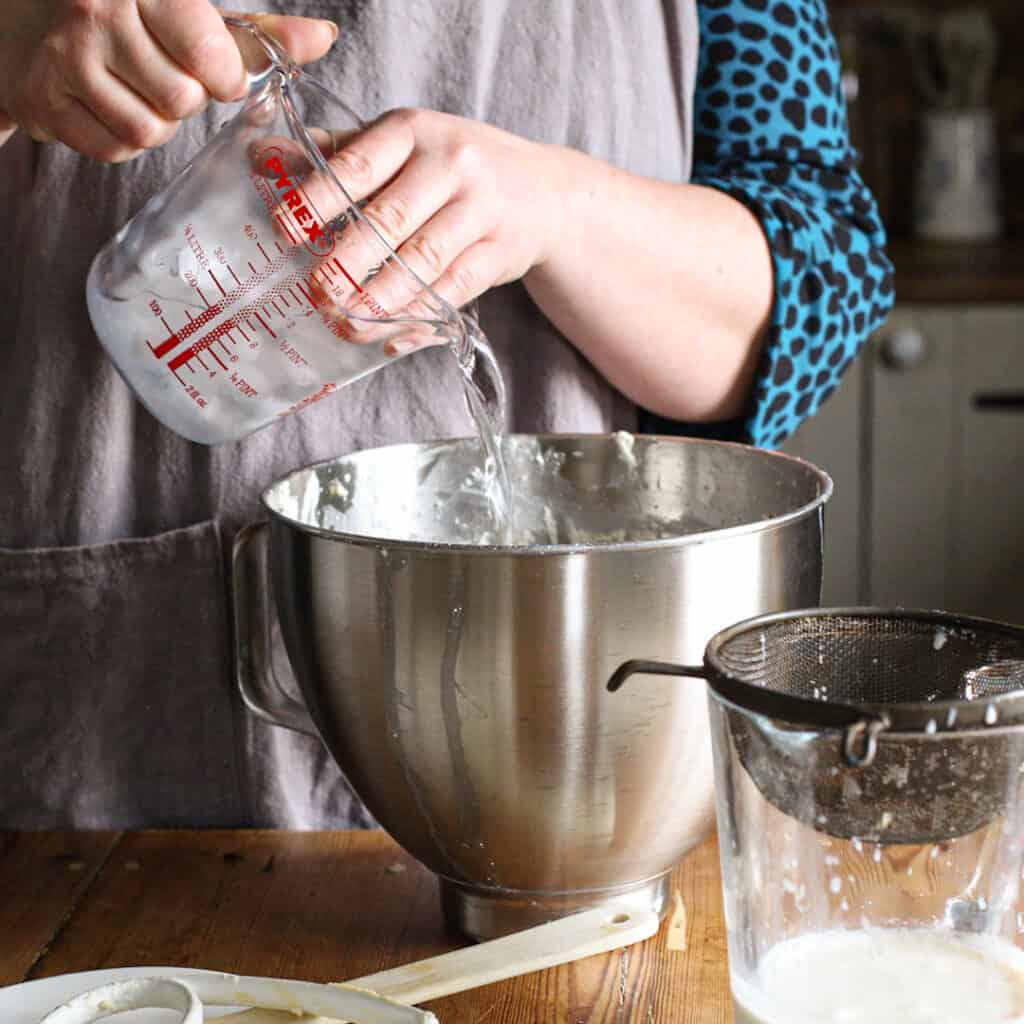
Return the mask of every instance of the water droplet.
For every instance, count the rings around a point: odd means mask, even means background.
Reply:
[[[830,881],[829,888],[832,893],[836,895],[840,893],[842,886],[842,880],[838,877],[833,877]]]
[[[992,726],[996,724],[998,720],[998,708],[993,704],[989,704],[986,709],[984,721],[987,726]]]
[[[955,725],[958,715],[958,709],[952,706],[947,713],[946,723],[946,727],[951,729]]]
[[[927,734],[932,735],[936,734],[937,728],[937,722],[933,719],[929,719],[926,725],[925,730]]]

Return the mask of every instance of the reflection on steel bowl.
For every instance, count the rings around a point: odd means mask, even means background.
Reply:
[[[451,922],[474,937],[491,937],[609,901],[666,909],[668,872],[711,828],[714,792],[704,684],[645,678],[624,695],[604,689],[613,669],[634,652],[674,662],[699,662],[707,640],[722,627],[759,613],[815,605],[820,601],[823,509],[832,483],[822,471],[789,456],[718,442],[619,435],[506,438],[517,492],[516,545],[496,546],[478,490],[480,454],[473,440],[372,449],[294,472],[264,492],[271,523],[244,531],[235,550],[240,689],[253,712],[281,724],[319,733],[360,798],[393,837],[441,878],[443,904]],[[268,667],[266,573],[304,705],[279,690]]]

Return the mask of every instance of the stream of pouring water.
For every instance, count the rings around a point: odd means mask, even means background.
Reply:
[[[490,345],[473,313],[459,314],[459,336],[452,346],[463,378],[464,395],[468,411],[480,440],[484,458],[482,484],[493,520],[495,536],[499,543],[505,543],[513,530],[513,494],[502,445],[506,408],[506,391],[503,376]]]

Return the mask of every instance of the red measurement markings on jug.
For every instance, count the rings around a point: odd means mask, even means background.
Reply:
[[[282,341],[279,346],[280,350],[290,362],[300,368],[308,366],[308,361],[293,345],[286,341]]]
[[[231,384],[242,394],[246,397],[258,397],[258,392],[256,388],[245,380],[241,375],[233,371],[229,377]]]
[[[269,213],[293,245],[303,243],[310,252],[322,259],[321,268],[333,278],[332,264],[341,272],[373,315],[379,318],[388,318],[390,314],[348,271],[336,257],[329,259],[335,244],[335,238],[325,219],[309,197],[302,183],[300,175],[295,174],[283,150],[272,145],[260,153],[260,173],[253,172],[252,179],[255,188]],[[280,251],[281,243],[275,242]]]
[[[258,169],[251,177],[254,187],[270,213],[280,225],[293,245],[301,242],[315,257],[326,258],[334,249],[334,237],[321,214],[306,191],[300,175],[296,173],[283,149],[278,146],[270,146],[259,152]]]
[[[260,332],[279,342],[280,320],[289,328],[293,300],[296,309],[306,306],[320,314],[326,326],[340,336],[346,336],[322,307],[331,301],[327,296],[338,287],[334,282],[339,272],[374,316],[386,319],[390,313],[351,275],[337,257],[331,257],[335,239],[296,176],[290,171],[280,147],[270,147],[262,155],[262,173],[252,176],[257,191],[269,212],[295,247],[290,253],[274,240],[279,256],[271,257],[252,223],[243,226],[245,237],[258,248],[265,265],[259,271],[251,260],[246,262],[251,275],[241,281],[229,262],[223,247],[214,248],[211,260],[191,224],[185,231],[190,250],[220,296],[216,302],[210,303],[196,274],[189,270],[183,275],[206,307],[197,317],[187,313],[188,323],[175,331],[160,312],[158,316],[168,335],[160,344],[146,343],[158,360],[168,359],[167,367],[184,386],[180,371],[186,367],[194,375],[197,365],[211,377],[217,375],[204,356],[226,371],[225,357],[232,364],[240,357],[227,347],[238,345],[232,333],[237,331],[251,352],[258,349]],[[305,276],[274,283],[261,306],[251,301],[291,260],[300,238],[303,246],[318,258],[317,267]],[[306,365],[306,360],[293,348],[280,343],[281,350],[294,365]],[[180,347],[221,316],[223,320],[185,348]],[[223,270],[232,278],[235,288],[227,291]],[[227,312],[236,304],[243,307],[232,313]],[[320,400],[312,395],[308,401]]]
[[[169,359],[168,368],[181,381],[178,371],[195,360],[203,370],[211,370],[202,357],[207,351],[224,370],[227,366],[212,348],[217,344],[227,353],[227,343],[235,344],[230,334],[241,327],[238,316],[230,316],[184,350],[182,345],[247,297],[258,292],[261,287],[282,270],[289,260],[287,256],[272,260],[268,257],[262,271],[253,271],[252,276],[241,282],[228,293],[222,286],[220,279],[210,273],[221,295],[216,303],[209,303],[190,270],[183,275],[188,283],[195,288],[206,308],[196,316],[186,312],[188,323],[174,330],[161,313],[157,314],[168,335],[157,345],[147,340],[147,344],[157,360]],[[252,310],[245,310],[241,316],[254,334],[256,330],[251,321]],[[226,259],[223,264],[236,279]],[[254,347],[251,337],[246,337],[247,343]],[[263,322],[269,333],[274,336],[272,330]],[[246,225],[247,236],[251,226]],[[236,355],[230,361],[238,360]]]
[[[319,390],[287,408],[278,412],[277,416],[282,417],[298,411],[320,401],[328,396],[338,390],[339,385],[332,382],[327,382]]]
[[[205,408],[207,405],[207,400],[195,386],[190,384],[184,384],[184,389],[187,395],[201,408]]]

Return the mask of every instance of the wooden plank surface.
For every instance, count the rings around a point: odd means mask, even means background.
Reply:
[[[26,946],[15,927],[0,928],[0,958],[5,982],[99,968],[159,964],[328,981],[343,980],[457,948],[464,940],[444,930],[434,878],[382,833],[152,832],[90,840],[80,837],[12,837],[13,846],[39,844],[36,853],[23,852],[20,864],[0,856],[0,905],[6,923],[30,922],[38,914],[30,893],[52,888],[55,907],[57,886],[43,877],[55,855],[74,849],[84,866],[73,873],[91,881],[68,891],[62,911],[38,916],[36,947]],[[717,853],[711,841],[690,856],[673,876],[686,906],[686,951],[668,949],[668,925],[649,941],[626,950],[464,993],[430,1004],[443,1021],[500,1024],[541,1021],[706,1024],[731,1023]],[[41,873],[26,887],[20,877],[41,865]]]
[[[24,980],[46,953],[49,944],[69,921],[103,865],[118,843],[119,833],[0,833],[0,986]]]

